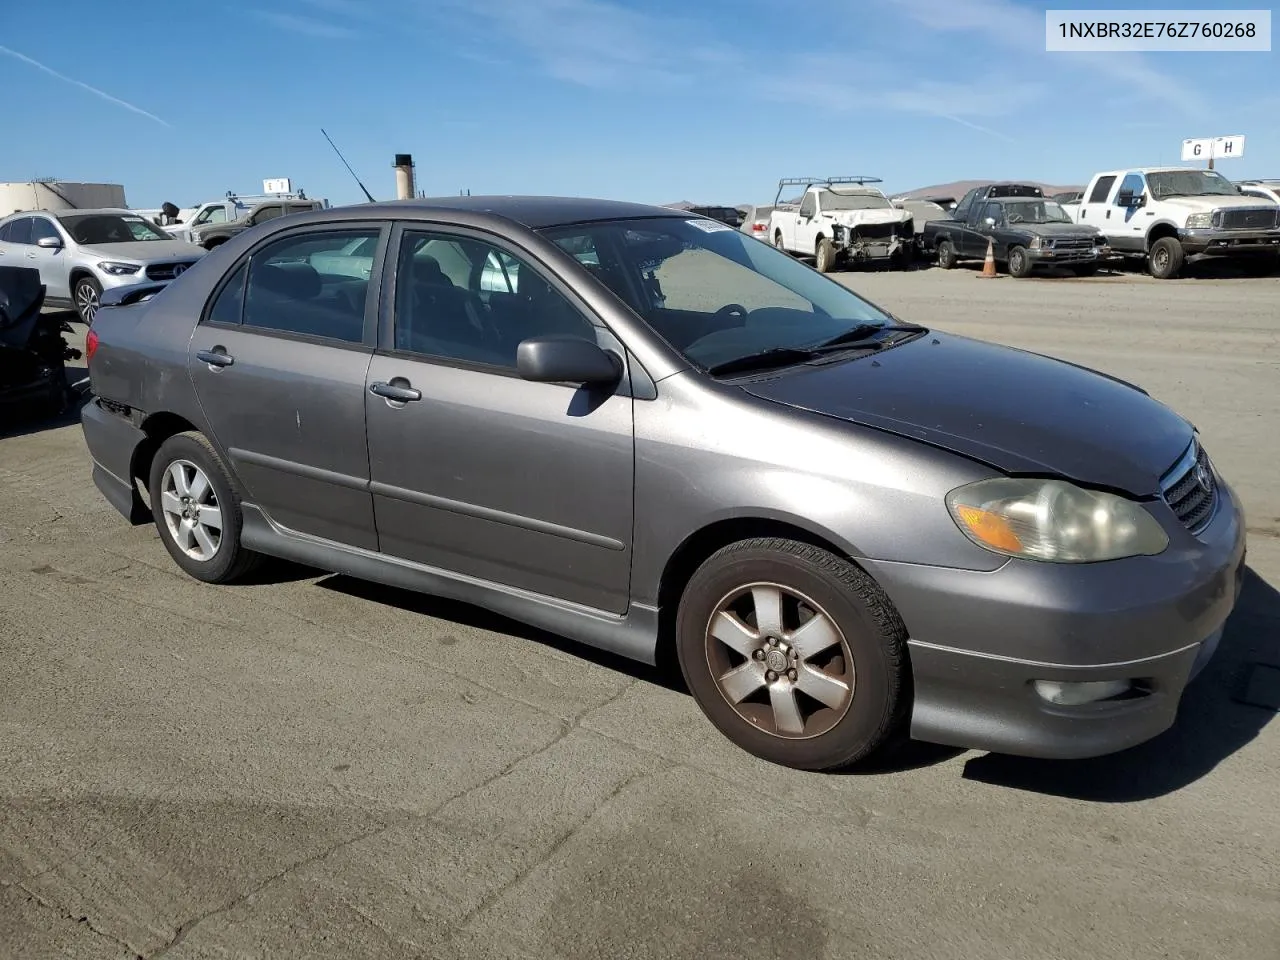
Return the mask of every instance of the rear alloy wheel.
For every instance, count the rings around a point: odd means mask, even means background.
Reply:
[[[1015,278],[1026,278],[1032,271],[1032,265],[1025,248],[1019,245],[1015,245],[1010,250],[1008,256],[1008,273]]]
[[[1157,279],[1172,279],[1182,267],[1185,257],[1185,252],[1180,242],[1175,237],[1165,237],[1158,240],[1151,246],[1148,256],[1149,275]]]
[[[76,281],[73,292],[73,297],[75,308],[80,319],[87,325],[91,325],[94,317],[100,306],[102,287],[92,276],[83,276]]]
[[[240,540],[242,518],[239,502],[222,462],[205,437],[197,432],[173,435],[162,443],[153,460],[149,486],[153,515],[161,539],[174,561],[191,577],[209,583],[229,583],[245,575],[260,562],[261,556],[241,547]]]
[[[790,540],[769,538],[743,541],[721,549],[700,567],[688,584],[677,615],[677,652],[686,682],[705,715],[728,738],[747,751],[770,762],[801,769],[823,770],[849,766],[890,743],[905,730],[908,702],[905,628],[887,598],[867,575],[847,561],[814,546]]]
[[[957,262],[957,258],[954,247],[950,240],[946,239],[940,239],[937,244],[937,262],[939,267],[943,269],[951,269],[955,267]]]
[[[781,231],[776,231],[773,240],[775,248],[786,253],[783,238]]]

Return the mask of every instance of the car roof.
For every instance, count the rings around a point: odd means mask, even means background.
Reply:
[[[466,196],[387,201],[334,207],[291,215],[290,222],[360,219],[371,216],[430,220],[438,217],[459,222],[470,221],[499,220],[519,224],[534,230],[550,227],[595,221],[657,217],[690,218],[690,212],[654,205],[590,198],[503,195],[499,196]]]

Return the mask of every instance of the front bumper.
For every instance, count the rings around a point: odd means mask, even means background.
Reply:
[[[1224,230],[1211,228],[1203,229],[1184,230],[1179,233],[1179,239],[1186,254],[1190,256],[1233,256],[1271,254],[1280,254],[1280,229],[1264,230]]]
[[[1155,737],[1173,725],[1185,686],[1206,665],[1244,581],[1245,525],[1233,492],[1223,481],[1215,520],[1196,538],[1180,528],[1163,555],[1095,564],[1063,565],[1013,560],[992,573],[868,561],[867,566],[898,608],[908,628],[914,687],[911,735],[920,740],[1009,754],[1059,759],[1093,757],[1122,750]],[[1054,705],[1037,693],[1035,681],[1080,682],[1111,680],[1137,681],[1136,689],[1126,697],[1074,706]]]
[[[1048,266],[1055,264],[1081,264],[1098,263],[1110,258],[1110,247],[1086,247],[1084,248],[1026,248],[1028,258],[1035,264]]]

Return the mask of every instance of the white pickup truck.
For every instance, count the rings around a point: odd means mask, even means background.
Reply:
[[[1115,252],[1145,259],[1149,273],[1158,280],[1175,277],[1184,264],[1209,257],[1238,259],[1267,273],[1280,267],[1280,205],[1242,194],[1238,187],[1215,170],[1184,167],[1150,167],[1095,173],[1078,203],[1067,207],[1076,222],[1100,229]]]
[[[797,257],[814,258],[819,272],[827,273],[839,265],[868,260],[887,260],[902,270],[909,265],[915,240],[912,214],[908,211],[894,206],[880,190],[866,184],[882,182],[876,177],[835,177],[831,178],[786,178],[780,181],[774,208],[770,215],[768,235],[775,246]],[[787,187],[803,187],[800,204],[778,202]]]

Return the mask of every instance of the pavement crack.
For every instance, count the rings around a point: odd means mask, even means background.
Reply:
[[[414,818],[405,817],[380,824],[376,829],[364,831],[353,837],[347,838],[311,856],[295,862],[272,874],[247,891],[179,925],[170,939],[142,960],[155,960],[183,942],[192,931],[207,920],[231,911],[254,897],[279,880],[301,869],[324,860],[336,853],[352,845],[377,836]]]
[[[92,933],[128,951],[137,960],[145,960],[143,954],[125,940],[114,936],[100,928],[86,915],[64,909],[41,896],[23,883],[13,885],[18,889],[22,891],[31,901],[59,914],[62,919],[72,921],[82,925]]]
[[[622,780],[597,803],[588,814],[557,838],[541,855],[520,870],[509,880],[487,895],[454,924],[455,930],[454,936],[500,900],[505,894],[525,881],[535,870],[551,861],[604,810],[625,791],[641,780],[654,776],[667,768],[640,770]]]
[[[492,775],[447,797],[427,812],[399,817],[382,823],[377,827],[341,841],[311,856],[287,866],[265,878],[247,891],[179,925],[170,939],[142,960],[155,960],[183,942],[195,928],[212,918],[232,911],[280,880],[300,870],[323,861],[343,850],[356,844],[373,839],[396,828],[412,824],[430,822],[451,804],[503,778],[520,765],[539,756],[552,749],[577,727],[575,722],[562,720],[560,728],[548,742],[506,764]]]

